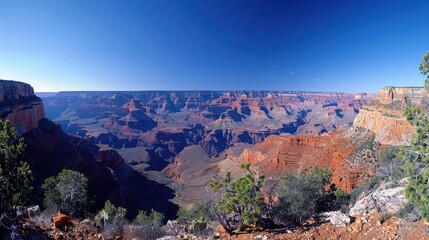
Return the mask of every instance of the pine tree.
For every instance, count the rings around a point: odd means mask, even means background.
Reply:
[[[261,192],[261,189],[265,179],[264,176],[257,177],[255,173],[250,170],[250,165],[244,163],[242,167],[247,173],[246,175],[239,178],[235,181],[232,181],[230,172],[226,173],[221,182],[213,181],[208,185],[214,190],[222,193],[222,197],[217,202],[215,208],[215,213],[220,223],[230,235],[234,230],[241,230],[246,227],[253,226],[260,224],[262,220],[263,211],[265,203],[264,202],[264,198]]]
[[[25,145],[23,138],[18,138],[18,133],[12,125],[7,119],[6,121],[0,121],[0,209],[2,212],[7,209],[10,209],[12,206],[25,204],[28,200],[32,190],[32,173],[28,164],[24,160]]]
[[[51,177],[45,180],[45,182],[42,186],[45,192],[44,204],[46,208],[54,207],[64,213],[69,214],[75,217],[79,217],[82,213],[86,211],[88,206],[87,191],[88,180],[83,174],[75,171],[69,170],[63,170],[55,177]]]
[[[402,150],[402,155],[405,159],[405,163],[403,167],[409,177],[409,182],[405,190],[406,197],[410,200],[410,202],[420,208],[420,215],[427,221],[429,221],[429,121],[426,115],[422,113],[420,109],[417,106],[413,105],[405,108],[404,114],[408,121],[410,121],[416,128],[411,144],[411,148],[406,151]],[[426,91],[429,91],[428,85],[429,73],[429,52],[427,52],[419,66],[422,75],[426,77],[425,82]]]
[[[426,77],[425,80],[425,84],[426,90],[429,90],[429,71],[429,50],[424,56],[419,66],[419,70],[420,70],[422,75]]]

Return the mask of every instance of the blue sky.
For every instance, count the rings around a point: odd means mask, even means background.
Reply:
[[[38,91],[83,90],[231,90],[236,89],[273,90],[334,91],[356,92],[361,91],[374,92],[386,85],[411,86],[422,85],[423,79],[418,70],[418,64],[425,52],[429,50],[429,1],[363,0],[316,1],[312,0],[282,1],[266,0],[262,1],[244,0],[154,0],[104,1],[100,0],[6,1],[0,0],[0,78],[28,82]]]

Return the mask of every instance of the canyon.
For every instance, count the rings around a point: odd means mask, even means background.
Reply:
[[[10,120],[26,140],[28,161],[39,184],[47,177],[55,175],[64,168],[84,172],[90,182],[90,193],[94,195],[98,207],[107,199],[119,205],[125,206],[134,214],[140,209],[155,209],[173,217],[178,206],[189,206],[205,200],[210,195],[206,185],[213,179],[220,179],[228,170],[234,178],[242,175],[241,164],[250,162],[252,170],[268,177],[267,187],[274,185],[280,175],[286,172],[305,172],[317,167],[330,169],[333,174],[332,186],[349,192],[370,180],[377,172],[379,154],[386,146],[410,144],[413,128],[403,116],[403,106],[413,103],[426,108],[428,95],[423,88],[409,88],[387,87],[374,94],[364,94],[257,91],[147,91],[125,92],[63,92],[36,97],[30,85],[11,81],[1,81],[1,118]],[[40,190],[35,197],[39,202],[42,196]]]
[[[365,94],[325,93],[246,91],[223,92],[219,91],[142,91],[138,92],[61,92],[54,96],[43,98],[48,118],[60,124],[66,133],[83,137],[105,148],[116,149],[128,163],[141,169],[160,170],[167,166],[185,147],[199,144],[210,157],[215,157],[233,145],[242,143],[253,144],[261,142],[269,135],[318,135],[351,125],[353,120],[369,97]]]
[[[130,216],[136,215],[139,209],[149,210],[154,209],[165,214],[168,218],[174,218],[178,207],[168,200],[174,197],[172,189],[146,178],[130,167],[117,152],[110,150],[104,150],[85,139],[69,135],[63,132],[60,126],[46,118],[42,100],[34,94],[33,88],[27,84],[19,82],[0,80],[0,106],[1,118],[9,120],[25,140],[26,148],[25,160],[30,164],[36,188],[32,198],[33,202],[41,205],[43,194],[40,187],[46,178],[56,175],[63,169],[69,169],[81,172],[89,179],[89,194],[94,203],[95,209],[103,206],[105,201],[109,200],[118,205],[128,207]]]
[[[378,174],[378,163],[381,151],[389,146],[397,146],[410,145],[414,128],[403,116],[404,107],[410,104],[415,104],[423,109],[427,108],[428,95],[424,88],[385,87],[374,95],[373,99],[365,104],[356,116],[352,125],[323,134],[311,135],[283,136],[269,136],[263,141],[252,146],[246,146],[236,145],[226,151],[218,160],[214,162],[202,157],[201,151],[194,147],[176,157],[174,162],[167,167],[165,172],[175,180],[180,197],[177,203],[182,204],[201,201],[202,197],[197,193],[207,191],[205,186],[212,178],[217,179],[227,172],[231,172],[236,178],[244,173],[240,170],[241,163],[251,164],[251,168],[257,173],[268,177],[267,188],[275,185],[279,176],[286,172],[307,172],[315,167],[328,168],[332,172],[331,187],[341,189],[348,192],[368,182]],[[197,171],[191,169],[196,169],[195,164],[199,166]],[[194,157],[190,152],[194,153],[199,157]]]
[[[128,165],[148,178],[173,189],[176,194],[174,202],[180,205],[188,206],[205,200],[209,195],[206,184],[214,178],[220,178],[227,171],[233,172],[235,177],[241,176],[240,164],[249,162],[262,174],[276,178],[286,171],[299,170],[308,171],[318,164],[322,167],[336,169],[334,177],[338,186],[349,191],[371,177],[371,173],[360,177],[361,169],[368,166],[361,166],[352,174],[344,169],[353,169],[342,160],[356,150],[357,146],[348,146],[348,141],[340,137],[348,131],[362,108],[372,102],[373,95],[364,93],[352,94],[338,93],[261,91],[138,91],[134,92],[61,92],[52,96],[43,97],[46,109],[47,116],[59,124],[66,133],[84,138],[104,150],[116,150]],[[269,148],[275,146],[279,156],[267,161],[251,159],[252,152],[257,151],[260,157],[276,155],[270,150],[260,152],[258,148]],[[306,155],[295,154],[295,159],[284,158],[291,151],[305,152]],[[314,163],[305,157],[311,156],[318,161]],[[367,132],[360,138],[365,139],[371,133]],[[334,139],[335,145],[330,144],[330,138]],[[285,139],[288,143],[280,143]]]

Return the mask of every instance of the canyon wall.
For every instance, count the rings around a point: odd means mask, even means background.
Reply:
[[[371,130],[375,135],[375,140],[383,145],[410,145],[415,128],[403,116],[404,107],[411,104],[415,104],[425,111],[428,110],[428,104],[429,100],[427,91],[422,87],[386,87],[377,92],[374,102],[362,108],[360,112],[356,117],[353,125],[356,127],[360,127]]]
[[[315,167],[330,169],[333,175],[332,182],[335,186],[349,192],[369,180],[376,174],[376,158],[371,149],[363,149],[362,147],[366,140],[373,138],[372,134],[368,131],[355,131],[349,130],[346,132],[338,132],[320,136],[292,136],[288,137],[276,136],[270,136],[264,142],[257,144],[252,148],[246,149],[242,153],[237,160],[242,163],[250,163],[253,169],[263,175],[276,178],[287,172],[307,172],[311,170]],[[363,139],[356,143],[350,145],[351,139]],[[360,161],[351,161],[352,157],[357,157]]]
[[[34,94],[34,90],[30,85],[20,82],[0,80],[0,118],[9,120],[21,135],[38,127],[39,125],[39,120],[43,119],[45,116],[42,100]]]

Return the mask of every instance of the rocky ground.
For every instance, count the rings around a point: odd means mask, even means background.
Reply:
[[[411,240],[418,239],[429,239],[428,230],[428,226],[424,224],[423,220],[414,223],[406,221],[395,216],[390,217],[389,219],[382,223],[381,223],[379,219],[382,215],[381,213],[375,213],[373,214],[356,216],[355,221],[354,222],[343,227],[337,227],[329,223],[325,223],[318,225],[310,222],[305,226],[291,230],[278,230],[270,232],[258,232],[247,234],[241,234],[233,236],[221,235],[220,239],[254,240],[259,239],[300,239],[304,240],[325,239],[340,239],[344,240],[369,239],[388,239],[392,240],[401,239],[407,239]]]
[[[171,236],[158,238],[164,240],[196,239],[247,240],[289,239],[315,240],[320,239],[352,240],[359,239],[388,239],[392,240],[401,239],[407,239],[411,240],[418,239],[429,239],[428,227],[423,220],[415,222],[407,221],[396,216],[390,216],[386,221],[379,221],[383,217],[383,213],[374,213],[372,214],[355,216],[352,223],[341,226],[334,226],[331,222],[317,223],[311,220],[306,222],[303,226],[292,228],[285,228],[259,232],[245,233],[241,233],[231,236],[227,234],[219,227],[214,235],[210,237],[196,237],[190,234],[179,234],[176,236]],[[55,228],[41,229],[35,231],[31,231],[31,235],[29,234],[27,239],[79,239],[102,240],[107,239],[92,225],[84,221],[75,221],[73,220]],[[122,236],[115,236],[116,240],[123,239],[127,239]]]

